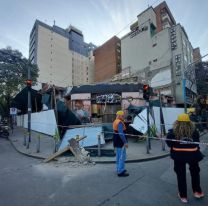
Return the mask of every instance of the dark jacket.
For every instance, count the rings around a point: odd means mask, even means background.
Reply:
[[[199,134],[197,130],[195,130],[192,135],[192,138],[189,138],[185,137],[180,141],[186,141],[186,142],[168,141],[168,140],[166,141],[167,145],[171,148],[170,151],[171,158],[178,161],[192,162],[196,161],[197,162],[203,159],[203,157],[200,151],[200,149],[199,144],[191,143],[194,142],[199,142]],[[167,139],[174,140],[175,140],[175,136],[173,130],[174,129],[170,129],[167,135]]]
[[[113,123],[113,128],[114,132],[113,137],[113,146],[115,147],[122,148],[127,141],[126,136],[125,138],[126,128],[124,122],[118,119],[116,119]],[[119,128],[118,130],[119,124],[121,124],[123,129],[123,133],[119,134]]]

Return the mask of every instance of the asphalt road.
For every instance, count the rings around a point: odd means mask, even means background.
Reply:
[[[16,152],[8,140],[0,139],[0,206],[66,206],[127,206],[133,206],[137,205],[144,206],[174,206],[183,204],[177,199],[177,191],[176,178],[173,169],[173,162],[169,157],[148,162],[136,163],[130,163],[126,165],[130,175],[129,177],[117,177],[115,173],[115,164],[82,165],[61,161],[44,164],[39,160],[24,156]],[[208,194],[208,162],[207,157],[201,163],[201,184],[205,194]],[[190,174],[187,172],[188,180],[189,205],[203,206],[208,205],[208,196],[200,200],[193,199],[190,184]],[[208,154],[206,150],[206,156]]]

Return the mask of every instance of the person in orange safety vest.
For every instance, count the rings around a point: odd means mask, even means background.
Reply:
[[[170,155],[174,162],[174,170],[177,176],[178,188],[178,195],[182,203],[188,203],[187,194],[186,171],[186,165],[188,163],[191,175],[192,183],[193,196],[196,198],[200,198],[204,197],[204,193],[202,191],[200,184],[200,171],[199,162],[204,158],[200,150],[199,144],[193,142],[199,142],[199,132],[195,128],[194,124],[191,122],[188,114],[180,114],[174,124],[172,129],[168,131],[167,138],[170,140],[165,141],[170,148]]]
[[[117,111],[116,115],[118,115],[113,123],[113,128],[114,132],[113,137],[113,143],[114,147],[116,150],[116,163],[117,175],[120,177],[124,177],[129,176],[125,168],[126,152],[126,148],[128,148],[128,144],[127,139],[125,135],[126,127],[124,123],[124,112],[122,111]]]

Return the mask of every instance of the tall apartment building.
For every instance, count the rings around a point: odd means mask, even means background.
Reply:
[[[154,9],[156,16],[157,32],[159,32],[168,27],[170,27],[177,24],[176,23],[176,22],[174,18],[165,1],[163,2],[154,8]]]
[[[174,97],[177,104],[181,104],[184,102],[183,85],[187,67],[193,60],[193,48],[184,29],[180,24],[176,24],[174,19],[166,3],[164,2],[154,8],[150,7],[137,16],[138,20],[130,26],[131,31],[121,39],[121,49],[122,71],[129,67],[132,74],[137,75],[139,80],[144,80],[144,82],[149,83],[152,87],[161,91],[161,93]],[[186,100],[189,104],[191,102],[196,92],[196,84],[186,79],[186,90],[187,96]]]
[[[50,26],[38,20],[36,20],[30,35],[29,58],[31,62],[37,64],[39,69],[39,76],[38,81],[42,83],[46,83],[55,85],[63,87],[82,84],[88,84],[93,82],[94,78],[93,74],[94,72],[94,61],[92,52],[96,47],[92,43],[88,44],[84,42],[84,40],[82,32],[73,26],[69,26],[67,29],[63,29],[55,25]]]
[[[113,76],[121,71],[121,48],[120,39],[117,37],[115,36],[113,37],[102,45],[96,49],[94,50],[95,66],[95,82],[100,82],[107,81]]]

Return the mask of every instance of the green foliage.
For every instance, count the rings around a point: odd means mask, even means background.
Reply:
[[[60,136],[57,128],[55,131],[54,137],[53,135],[55,141],[58,142],[60,140]]]
[[[157,134],[157,130],[156,125],[152,124],[154,125],[150,125],[150,137],[156,137]]]
[[[3,111],[4,109],[3,116],[4,115],[8,116],[9,112],[10,104],[11,100],[21,89],[25,87],[25,82],[27,78],[28,71],[28,67],[32,68],[31,69],[31,78],[33,81],[33,83],[35,83],[37,79],[38,75],[38,69],[36,65],[32,65],[29,61],[29,60],[23,57],[21,53],[17,50],[13,50],[9,47],[5,48],[7,49],[0,49],[0,106],[1,104],[0,114],[2,114],[2,108],[4,108]]]

